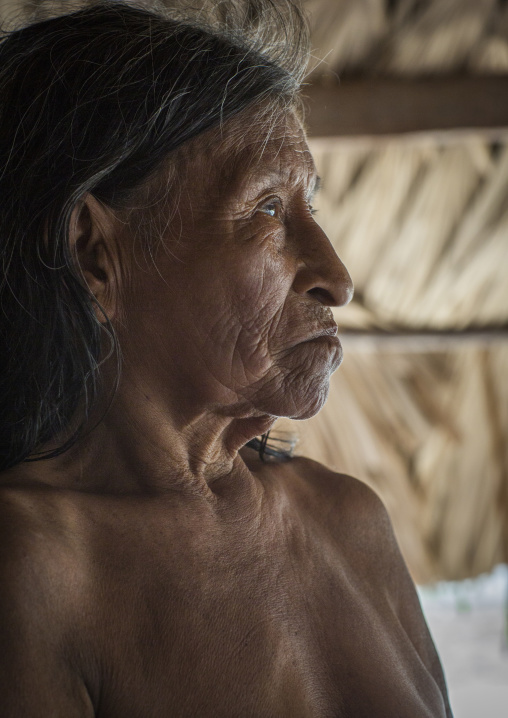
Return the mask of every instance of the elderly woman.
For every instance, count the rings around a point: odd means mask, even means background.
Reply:
[[[3,267],[1,290],[1,489],[0,701],[2,718],[209,718],[437,718],[451,715],[442,670],[381,502],[365,485],[304,458],[291,458],[267,446],[267,432],[277,417],[306,418],[316,413],[326,400],[330,376],[342,359],[331,308],[347,303],[353,291],[348,273],[311,215],[317,175],[303,131],[298,92],[305,65],[306,30],[298,10],[290,4],[256,0],[244,8],[221,4],[222,23],[165,15],[118,2],[100,2],[69,15],[43,21],[10,34],[0,47],[0,236]]]

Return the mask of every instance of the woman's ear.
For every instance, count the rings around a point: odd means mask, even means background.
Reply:
[[[79,266],[83,279],[100,306],[95,305],[97,319],[102,323],[106,322],[105,314],[110,321],[118,314],[120,282],[120,258],[118,253],[119,223],[110,210],[101,203],[92,195],[88,193],[80,201],[72,211],[69,228],[69,237],[70,247]]]

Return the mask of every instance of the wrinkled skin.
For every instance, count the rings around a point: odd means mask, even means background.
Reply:
[[[330,376],[342,358],[329,307],[346,304],[353,292],[350,277],[311,214],[310,202],[317,175],[299,122],[293,114],[278,124],[267,144],[263,127],[246,125],[245,115],[196,142],[187,162],[177,209],[171,201],[159,202],[153,228],[162,233],[154,263],[145,257],[135,230],[137,212],[120,219],[89,196],[75,212],[70,235],[87,282],[118,332],[124,363],[116,400],[98,426],[65,456],[20,466],[3,473],[0,500],[2,577],[7,587],[0,601],[2,715],[53,718],[215,717],[304,718],[423,718],[451,716],[440,664],[383,506],[367,486],[301,457],[285,463],[263,463],[244,443],[269,428],[277,416],[310,417],[326,400]],[[115,379],[112,361],[103,367],[106,386]]]

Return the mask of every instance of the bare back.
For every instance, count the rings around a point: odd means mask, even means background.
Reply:
[[[398,551],[384,508],[374,494],[362,484],[302,458],[283,464],[262,464],[245,452],[259,491],[247,491],[243,479],[216,487],[216,505],[170,493],[162,496],[100,495],[34,487],[2,489],[2,573],[8,587],[2,599],[2,700],[7,701],[3,716],[86,718],[188,717],[367,718],[439,718],[451,715],[439,661],[421,614],[414,588]]]

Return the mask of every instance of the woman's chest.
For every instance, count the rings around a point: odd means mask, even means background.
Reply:
[[[164,542],[123,557],[121,566],[105,577],[94,629],[104,675],[98,714],[102,718],[141,716],[192,716],[306,718],[361,718],[374,715],[378,718],[442,716],[439,692],[380,590],[378,603],[367,597],[337,551],[336,561],[318,542],[300,541],[294,538],[277,543],[238,542],[231,552],[219,547],[202,552],[183,545],[164,552]]]
[[[110,577],[108,585],[104,584],[94,632],[99,638],[98,649],[106,669],[99,715],[103,718],[139,716],[220,716],[224,718],[243,716],[270,716],[300,718],[337,715],[328,695],[323,661],[306,604],[304,588],[288,569],[280,556],[267,556],[261,551],[245,551],[239,546],[233,556],[217,551],[189,553],[183,547],[177,561],[148,553],[144,562]]]

